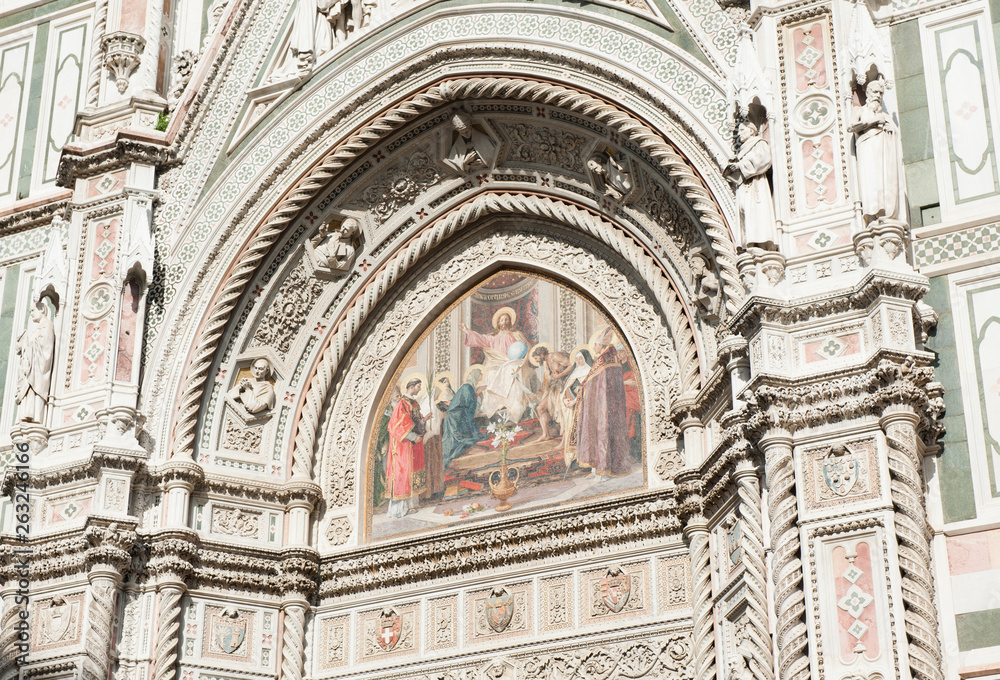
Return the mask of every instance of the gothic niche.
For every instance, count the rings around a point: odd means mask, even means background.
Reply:
[[[522,271],[502,270],[477,285],[437,318],[410,349],[377,403],[368,445],[366,535],[376,540],[519,511],[532,510],[646,486],[641,383],[633,354],[616,325],[588,298],[563,284]]]
[[[272,363],[267,357],[256,357],[238,370],[232,385],[225,395],[226,413],[222,435],[221,448],[225,457],[240,460],[255,461],[260,456],[264,427],[271,417],[275,404],[274,372]]]

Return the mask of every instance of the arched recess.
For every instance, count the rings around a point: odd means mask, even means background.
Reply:
[[[680,391],[677,352],[666,321],[660,311],[656,293],[640,271],[636,271],[628,261],[595,240],[549,220],[500,214],[477,221],[476,226],[445,250],[436,252],[397,283],[390,297],[377,306],[361,337],[357,338],[341,367],[322,390],[322,432],[318,446],[321,468],[317,476],[323,489],[328,518],[348,517],[356,526],[363,520],[356,514],[365,501],[360,482],[369,432],[378,410],[378,396],[387,386],[410,344],[421,334],[427,325],[471,284],[506,266],[543,274],[585,290],[617,326],[634,355],[643,388],[647,461],[647,478],[652,479],[653,460],[675,433],[670,418],[670,407]]]
[[[646,290],[665,320],[666,332],[671,336],[672,352],[676,352],[676,388],[678,393],[698,388],[702,369],[694,330],[672,282],[648,252],[617,225],[577,206],[533,195],[513,194],[506,195],[484,194],[453,211],[426,228],[397,250],[345,307],[336,324],[325,338],[295,418],[292,463],[293,476],[300,479],[313,479],[313,459],[319,427],[329,395],[362,326],[394,291],[394,286],[420,266],[454,235],[478,224],[487,216],[505,215],[510,218],[540,218],[546,222],[560,224],[569,231],[590,235],[598,247],[614,253],[623,260],[624,269],[643,282]],[[655,430],[665,435],[669,429],[666,399],[661,404],[663,429]],[[654,394],[652,386],[671,382],[662,377],[648,384],[647,393]]]
[[[670,142],[632,115],[607,101],[578,90],[537,80],[501,78],[460,78],[446,79],[398,104],[338,144],[289,190],[263,223],[251,235],[214,296],[208,314],[198,332],[199,338],[183,380],[181,397],[174,421],[173,457],[187,458],[193,455],[199,412],[203,403],[206,380],[216,360],[219,342],[229,323],[234,309],[273,245],[303,214],[320,192],[338,180],[359,157],[406,123],[437,108],[470,98],[493,98],[546,103],[597,120],[637,146],[673,178],[701,221],[717,262],[728,309],[735,310],[744,295],[735,267],[735,250],[729,230],[718,206],[700,176]],[[300,424],[295,437],[296,449],[307,451]],[[304,411],[319,411],[310,395]],[[302,455],[296,457],[296,474],[302,473]],[[366,286],[375,274],[366,274]]]

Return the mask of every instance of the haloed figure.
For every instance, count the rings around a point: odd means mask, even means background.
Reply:
[[[386,492],[389,498],[388,513],[389,517],[400,518],[417,507],[419,496],[426,486],[426,477],[423,439],[425,430],[421,409],[416,399],[422,385],[421,379],[415,377],[406,384],[404,394],[397,404],[390,419],[388,428],[390,440],[386,466]]]

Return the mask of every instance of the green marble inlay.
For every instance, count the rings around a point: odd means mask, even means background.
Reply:
[[[30,191],[34,161],[39,115],[45,71],[45,59],[48,45],[49,29],[49,24],[45,23],[37,27],[34,49],[34,57],[26,116],[26,121],[20,171],[18,183],[18,192],[19,196],[27,197]]]
[[[959,650],[964,651],[989,647],[1000,646],[1000,609],[989,609],[975,612],[971,612],[955,615]]]
[[[0,30],[31,22],[52,13],[59,12],[83,3],[79,0],[56,0],[56,1],[34,7],[4,16],[0,16]]]
[[[7,372],[10,359],[13,355],[13,340],[12,335],[20,267],[16,265],[5,269],[0,288],[2,295],[0,299],[0,423],[7,422],[2,411],[5,393]]]
[[[944,422],[947,431],[940,441],[941,453],[938,458],[938,474],[944,518],[947,523],[976,519],[976,513],[970,455],[966,433],[953,317],[948,290],[948,276],[931,278],[930,290],[923,300],[935,309],[939,316],[937,327],[930,336],[925,346],[937,356],[934,365],[936,379],[940,381],[945,389],[946,412]]]

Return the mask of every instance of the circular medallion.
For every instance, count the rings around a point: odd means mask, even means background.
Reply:
[[[804,135],[812,135],[823,131],[830,126],[835,117],[835,108],[834,103],[828,96],[820,94],[813,94],[802,99],[795,107],[792,117],[792,124],[796,131]]]

